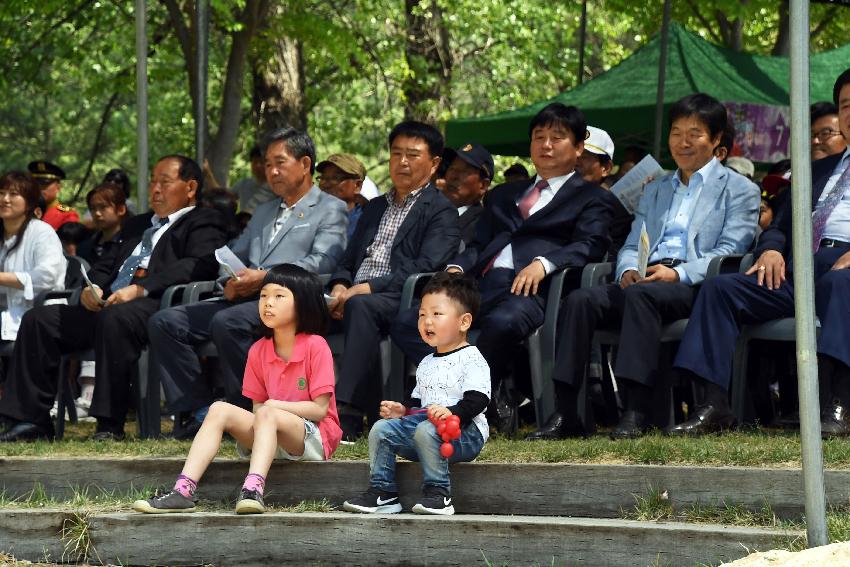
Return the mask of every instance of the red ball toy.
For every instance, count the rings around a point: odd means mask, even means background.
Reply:
[[[445,442],[440,446],[440,452],[441,456],[447,459],[452,456],[454,452],[454,448],[451,443]]]

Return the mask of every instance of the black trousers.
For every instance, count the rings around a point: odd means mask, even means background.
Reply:
[[[151,350],[151,368],[162,384],[169,409],[173,412],[192,411],[210,404],[213,400],[212,388],[203,375],[200,361],[195,351],[196,347],[211,339],[217,347],[219,366],[227,402],[248,409],[252,403],[242,395],[242,384],[249,348],[260,337],[256,332],[260,324],[257,299],[251,299],[236,304],[222,299],[162,310],[153,315],[148,322]]]
[[[2,400],[0,400],[0,414],[22,421],[46,425],[50,424],[49,412],[56,395],[57,376],[61,355],[94,347],[96,364],[96,382],[90,415],[124,423],[130,401],[130,380],[142,350],[148,344],[147,320],[159,308],[159,299],[140,298],[127,303],[110,306],[97,313],[89,311],[82,306],[52,305],[33,308],[24,315],[19,329]]]
[[[492,382],[495,387],[511,373],[520,343],[537,328],[543,324],[545,313],[545,293],[541,292],[527,297],[510,294],[510,287],[516,273],[511,269],[492,269],[480,280],[481,302],[479,314],[473,321],[472,328],[481,331],[475,344],[487,361],[490,368]],[[410,360],[418,364],[422,358],[434,350],[421,340],[418,330],[418,307],[401,312],[392,326],[391,335],[393,340]]]
[[[338,402],[347,404],[365,412],[377,411],[381,396],[381,378],[379,369],[380,341],[388,335],[390,326],[398,312],[401,296],[399,292],[384,292],[353,296],[344,305],[344,315],[342,325],[344,336],[344,350],[339,364],[340,372],[336,386],[336,398]]]
[[[575,387],[579,386],[590,356],[593,336],[597,329],[621,328],[620,339],[614,375],[649,386],[654,384],[659,365],[660,341],[663,325],[688,316],[691,310],[696,292],[695,288],[679,282],[650,282],[631,285],[624,290],[617,283],[576,290],[569,294],[561,313],[554,375],[555,379]]]

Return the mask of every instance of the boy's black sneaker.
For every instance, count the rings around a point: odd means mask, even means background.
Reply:
[[[260,514],[266,511],[263,500],[262,494],[257,491],[242,488],[235,510],[236,514]]]
[[[155,496],[146,500],[136,500],[131,507],[136,511],[151,514],[158,514],[184,512],[194,512],[196,507],[194,500],[186,497],[176,490],[173,490],[165,494]]]
[[[360,513],[381,513],[388,514],[401,512],[402,508],[397,493],[386,492],[375,488],[371,487],[364,493],[345,501],[341,507],[346,511]]]
[[[452,515],[455,513],[450,492],[446,489],[433,486],[425,486],[423,492],[423,496],[418,503],[413,506],[412,511],[418,514],[443,515]]]

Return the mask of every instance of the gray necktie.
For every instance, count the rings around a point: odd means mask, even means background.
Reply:
[[[110,289],[113,293],[129,285],[136,271],[139,267],[143,259],[151,255],[152,247],[152,239],[155,232],[168,223],[169,219],[167,217],[162,219],[156,224],[145,230],[142,239],[142,245],[138,254],[128,257],[122,266],[117,276],[110,287]]]

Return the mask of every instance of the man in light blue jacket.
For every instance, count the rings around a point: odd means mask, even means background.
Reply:
[[[313,182],[315,148],[309,134],[290,128],[273,131],[265,140],[265,163],[267,179],[278,198],[258,206],[244,232],[230,244],[231,249],[248,268],[225,281],[223,298],[160,311],[149,320],[149,334],[153,353],[151,367],[161,380],[170,411],[191,414],[193,418],[177,430],[176,437],[193,437],[213,398],[212,389],[203,372],[194,348],[212,338],[217,347],[226,400],[249,409],[251,403],[241,395],[242,378],[249,348],[255,339],[254,333],[260,322],[257,307],[257,298],[266,270],[280,264],[291,263],[318,274],[332,274],[345,249],[348,219],[346,206],[343,201],[319,189]]]
[[[726,109],[716,99],[704,94],[684,96],[668,111],[671,128],[668,141],[671,154],[678,167],[675,172],[661,176],[647,185],[639,202],[630,234],[618,256],[615,283],[575,291],[568,296],[562,315],[554,375],[559,411],[545,426],[530,435],[529,439],[552,439],[587,433],[576,419],[577,393],[589,356],[594,331],[599,328],[621,328],[620,341],[615,370],[618,383],[625,392],[626,410],[611,438],[630,438],[642,435],[648,427],[663,325],[688,316],[699,284],[704,280],[710,260],[717,256],[743,253],[751,246],[757,225],[760,197],[758,188],[750,181],[720,164],[713,154],[728,123]],[[640,236],[644,224],[649,238],[648,266],[645,278],[639,274],[638,255]]]

